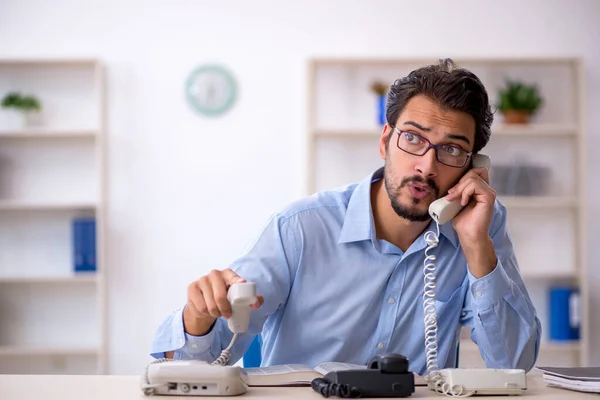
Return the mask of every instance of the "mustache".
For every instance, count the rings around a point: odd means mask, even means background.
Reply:
[[[412,182],[414,182],[428,185],[431,189],[435,195],[436,199],[438,196],[439,192],[439,188],[435,182],[431,179],[429,178],[425,178],[419,175],[415,175],[411,177],[404,177],[400,185],[399,189],[403,187]]]

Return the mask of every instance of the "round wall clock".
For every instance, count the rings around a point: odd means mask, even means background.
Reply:
[[[233,105],[235,101],[237,89],[236,81],[230,72],[224,67],[217,65],[206,65],[200,67],[193,71],[187,80],[186,85],[186,97],[189,104],[198,112],[204,115],[211,116],[217,116],[222,114],[229,110]]]

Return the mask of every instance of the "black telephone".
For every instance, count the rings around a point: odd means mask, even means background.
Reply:
[[[333,396],[346,398],[369,397],[409,397],[415,390],[413,373],[408,370],[409,362],[405,356],[394,353],[376,355],[372,358],[366,369],[355,369],[330,372],[321,378],[314,379],[311,383],[312,389],[325,397]]]

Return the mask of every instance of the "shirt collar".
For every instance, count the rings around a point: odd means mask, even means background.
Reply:
[[[346,243],[367,240],[375,240],[375,236],[374,221],[372,213],[371,200],[371,184],[383,177],[383,168],[380,168],[368,176],[362,181],[358,185],[351,196],[348,204],[344,221],[339,238],[338,243]]]
[[[371,204],[371,187],[372,183],[382,179],[384,169],[382,166],[359,183],[351,196],[348,204],[344,221],[339,237],[338,243],[347,243],[365,240],[369,240],[376,241],[374,221]],[[439,226],[440,234],[447,238],[451,242],[454,247],[458,247],[458,237],[452,225],[451,221]],[[425,232],[430,230],[437,231],[435,222],[432,220]]]

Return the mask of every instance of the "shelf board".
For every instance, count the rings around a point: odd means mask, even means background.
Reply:
[[[578,128],[574,125],[552,124],[533,124],[497,124],[492,126],[492,138],[495,136],[522,136],[561,137],[576,136],[578,133]]]
[[[578,275],[577,271],[533,271],[521,270],[520,274],[524,279],[529,280],[536,279],[534,280],[563,279],[577,279],[579,275]]]
[[[378,138],[381,136],[381,132],[374,128],[375,129],[319,129],[314,131],[314,137],[350,138],[356,138],[363,139],[374,138]]]
[[[99,353],[99,349],[93,346],[87,347],[65,346],[36,346],[16,345],[14,346],[0,346],[0,356],[67,356],[71,355],[80,356],[94,356]]]
[[[92,210],[96,208],[96,205],[92,202],[55,202],[53,201],[45,202],[23,201],[11,200],[0,200],[0,211],[42,211],[65,210]]]
[[[399,58],[395,57],[379,56],[365,58],[363,57],[336,57],[312,58],[310,61],[317,67],[325,66],[348,67],[366,67],[410,65],[423,65],[437,62],[439,58],[431,57]],[[453,57],[453,61],[459,65],[463,64],[496,66],[500,64],[511,66],[544,64],[571,65],[579,61],[578,57],[548,57],[544,56],[508,57],[503,56],[495,57]]]
[[[492,138],[499,136],[525,136],[530,137],[534,136],[545,137],[566,137],[575,136],[579,133],[576,125],[556,124],[538,124],[532,123],[527,125],[519,124],[496,124],[492,126]],[[339,128],[317,129],[312,133],[317,137],[354,138],[362,138],[364,139],[380,137],[383,128],[374,127],[361,129],[351,128],[347,129]]]
[[[65,276],[58,276],[54,277],[50,276],[34,276],[12,277],[4,277],[0,276],[0,284],[5,283],[27,283],[25,284],[34,283],[67,284],[95,283],[98,279],[97,273],[81,273],[81,275]]]
[[[527,209],[540,208],[546,209],[551,208],[569,208],[576,207],[578,203],[576,198],[572,197],[541,196],[506,196],[498,195],[497,198],[506,208],[523,208]]]
[[[22,58],[0,58],[0,67],[5,66],[86,66],[93,67],[98,64],[98,60],[94,59],[83,58],[79,59],[75,58]]]
[[[7,139],[83,139],[81,138],[92,139],[98,135],[98,130],[88,129],[58,129],[36,128],[28,128],[26,129],[0,129],[0,138]]]

